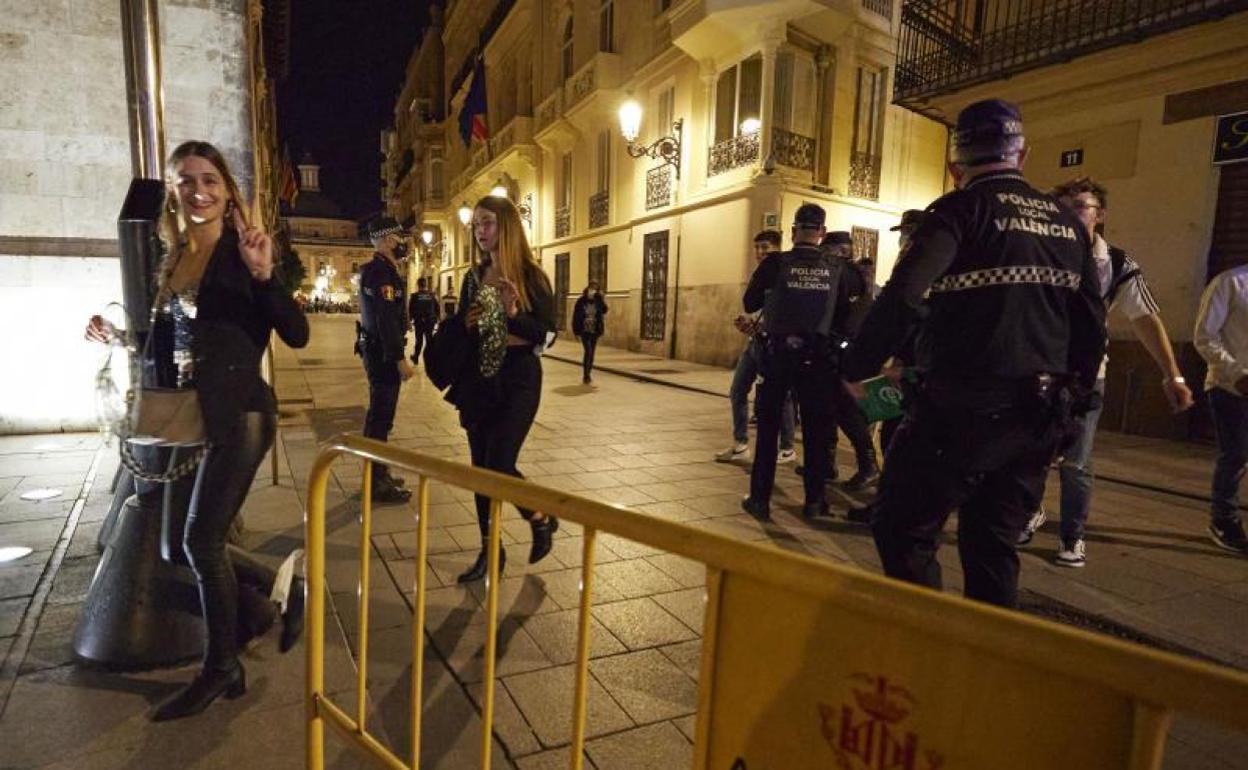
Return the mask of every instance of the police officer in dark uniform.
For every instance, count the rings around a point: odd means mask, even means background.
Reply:
[[[847,285],[849,306],[833,329],[834,341],[838,351],[847,348],[856,335],[873,300],[872,287],[860,263],[854,262],[852,234],[846,231],[832,231],[825,236],[821,245],[825,253],[842,264],[842,282]],[[876,484],[879,477],[879,465],[866,417],[845,389],[839,385],[832,389],[837,425],[849,440],[855,454],[857,470],[842,486],[845,491],[858,492]],[[838,436],[835,430],[831,433],[831,457],[834,464]]]
[[[369,384],[369,404],[363,432],[366,437],[386,442],[393,425],[401,383],[411,378],[413,370],[405,357],[406,327],[405,281],[398,267],[407,256],[406,233],[392,217],[382,216],[372,220],[368,226],[369,237],[375,248],[374,258],[360,270],[360,320],[356,352],[362,357]],[[406,502],[411,495],[383,464],[373,463],[371,497],[375,502]]]
[[[828,475],[831,431],[835,430],[832,388],[838,384],[836,358],[831,346],[831,331],[848,305],[846,283],[841,280],[842,265],[823,254],[819,244],[825,233],[825,212],[821,207],[807,202],[797,209],[792,230],[793,250],[771,254],[755,270],[742,300],[747,314],[764,310],[762,380],[758,392],[758,425],[755,456],[751,473],[750,494],[741,503],[746,512],[762,521],[770,518],[770,502],[776,470],[778,432],[782,407],[790,389],[795,394],[802,418],[805,501],[802,514],[808,518],[827,513],[824,484]]]
[[[1047,470],[1072,422],[1070,415],[1087,409],[1105,344],[1104,311],[1086,229],[1056,199],[1029,186],[1020,173],[1026,154],[1021,117],[1015,106],[997,99],[971,104],[958,116],[950,171],[960,188],[933,202],[872,309],[846,361],[845,375],[852,382],[877,374],[929,297],[917,347],[921,383],[908,415],[892,440],[871,528],[887,575],[938,589],[942,584],[936,553],[944,523],[952,510],[959,510],[958,541],[967,597],[1004,606],[1015,606],[1019,565],[1014,543],[1042,496]]]
[[[431,342],[433,333],[437,324],[440,320],[441,309],[437,297],[428,288],[428,280],[424,277],[420,277],[417,283],[418,289],[411,297],[409,307],[409,315],[414,333],[414,349],[411,359],[413,364],[418,364],[422,350],[426,342]]]

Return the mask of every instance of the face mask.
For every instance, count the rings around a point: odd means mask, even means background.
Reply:
[[[394,247],[393,256],[396,261],[404,261],[408,255],[408,247],[404,244],[399,244]]]

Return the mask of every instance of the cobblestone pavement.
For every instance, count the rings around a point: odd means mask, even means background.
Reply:
[[[0,569],[0,656],[7,660],[0,681],[0,768],[302,767],[302,648],[280,657],[272,634],[246,653],[250,691],[239,701],[217,703],[195,719],[155,726],[144,714],[192,669],[121,675],[71,666],[71,634],[98,558],[94,541],[110,498],[107,488],[116,460],[94,435],[0,438],[0,545],[29,545],[35,553]],[[543,404],[519,467],[532,481],[704,529],[878,571],[870,535],[842,517],[849,498],[837,497],[835,519],[812,526],[796,515],[802,496],[798,477],[782,469],[770,526],[741,514],[738,502],[748,487],[748,467],[711,461],[729,440],[726,371],[603,349],[598,361],[621,374],[598,372],[593,386],[581,386],[579,366],[555,360],[580,350],[563,341],[546,361]],[[1023,584],[1031,591],[1232,665],[1248,667],[1248,561],[1215,549],[1204,536],[1205,508],[1199,500],[1102,480],[1094,496],[1087,568],[1072,571],[1051,565],[1057,537],[1050,524],[1023,553]],[[587,765],[601,769],[686,767],[691,759],[705,576],[699,564],[606,535],[597,541]],[[526,565],[529,527],[507,506],[502,534],[510,559],[500,585],[500,638],[494,750],[497,767],[566,767],[581,544],[577,526],[561,526],[553,553],[539,565]],[[423,767],[474,767],[479,751],[484,586],[456,586],[455,576],[473,560],[480,543],[470,494],[436,485],[432,491],[426,643]],[[277,377],[283,414],[277,485],[266,462],[244,509],[248,545],[274,563],[300,544],[306,478],[320,439],[361,424],[366,391],[359,362],[349,354],[352,317],[314,317],[312,346],[297,353],[279,348]],[[408,753],[412,586],[416,569],[413,505],[374,508],[370,622],[370,725],[400,754]],[[356,643],[359,464],[339,461],[329,493],[329,586],[338,624],[331,624],[327,681],[338,702],[352,703]],[[1102,434],[1097,458],[1108,475],[1197,495],[1207,449]],[[393,443],[440,457],[466,461],[468,448],[454,412],[420,376],[403,390]],[[1248,739],[1181,717],[1172,732],[1167,769],[1248,767]],[[951,542],[940,553],[950,591],[961,589],[956,551]],[[21,501],[20,493],[47,485],[65,494],[42,504]],[[358,762],[333,747],[328,767],[353,768]]]

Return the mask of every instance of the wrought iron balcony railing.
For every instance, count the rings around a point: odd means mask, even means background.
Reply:
[[[880,156],[861,152],[853,152],[851,156],[848,190],[849,196],[871,200],[878,200],[879,192],[881,160]]]
[[[589,227],[594,228],[606,226],[609,221],[609,191],[604,190],[596,193],[590,197],[588,202],[589,218]]]
[[[650,210],[671,204],[672,194],[672,167],[666,164],[647,171],[646,182],[646,201],[645,206],[646,210]]]
[[[708,176],[713,176],[755,162],[759,159],[760,140],[758,131],[753,133],[743,134],[718,142],[711,147],[709,153]]]
[[[902,10],[899,50],[894,96],[898,105],[919,107],[919,101],[935,95],[1014,75],[1025,71],[1213,19],[1248,8],[1248,0],[905,0]]]
[[[777,127],[772,132],[772,151],[775,162],[788,167],[808,171],[813,171],[815,166],[815,142],[813,138]]]
[[[561,238],[570,235],[571,231],[571,207],[567,205],[556,207],[555,214],[555,238]]]

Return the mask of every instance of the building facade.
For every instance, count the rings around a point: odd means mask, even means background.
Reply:
[[[357,300],[359,271],[373,256],[373,247],[360,234],[357,222],[345,216],[338,204],[320,188],[320,167],[310,155],[305,155],[297,167],[299,174],[299,190],[294,207],[286,212],[283,221],[292,250],[297,254],[305,270],[305,279],[299,290],[304,297],[338,303],[351,303]]]
[[[7,335],[4,350],[16,373],[0,381],[0,433],[92,429],[96,423],[95,381],[105,350],[82,340],[87,318],[122,300],[116,221],[132,176],[120,3],[77,3],[0,0],[0,78],[6,85],[0,101],[0,326],[21,332]],[[196,0],[165,0],[159,4],[166,146],[169,151],[188,138],[209,140],[222,150],[247,195],[270,187],[264,153],[272,151],[274,124],[270,84],[285,55],[284,23],[287,0],[207,4]],[[279,66],[275,74],[266,71],[264,52]],[[261,200],[271,218],[275,197]]]
[[[891,105],[900,10],[889,0],[831,3],[802,0],[498,0],[449,2],[413,56],[382,166],[389,206],[432,232],[428,264],[441,294],[454,293],[473,258],[473,246],[459,213],[487,194],[505,194],[518,204],[532,242],[556,288],[562,327],[588,279],[600,283],[611,306],[604,343],[647,353],[729,366],[744,343],[731,324],[753,265],[750,246],[755,232],[772,226],[787,236],[793,212],[807,200],[828,210],[828,228],[853,231],[860,255],[874,257],[881,279],[890,270],[898,247],[889,229],[905,208],[922,207],[944,192],[947,130],[929,118]],[[458,122],[479,55],[484,58],[490,141],[464,143]],[[638,134],[631,144],[622,136],[618,109],[628,100],[642,108]],[[429,62],[441,56],[440,80]]]
[[[1190,343],[1200,296],[1209,279],[1226,266],[1248,262],[1248,162],[1215,163],[1215,153],[1248,145],[1248,6],[1244,0],[1180,0],[1105,3],[1092,0],[907,0],[902,5],[895,97],[905,107],[949,122],[964,105],[986,97],[1008,98],[1021,106],[1030,150],[1025,173],[1039,187],[1089,174],[1110,190],[1105,237],[1129,252],[1143,267],[1193,391],[1203,380],[1203,365]],[[1178,438],[1208,434],[1204,408],[1196,408],[1177,418],[1169,414],[1152,361],[1126,325],[1112,321],[1104,427]]]

